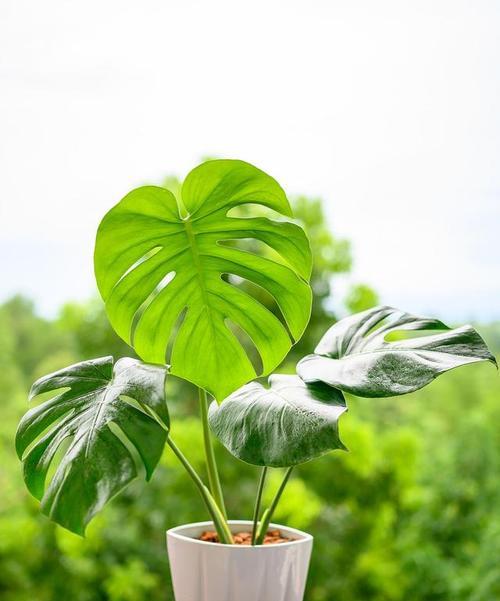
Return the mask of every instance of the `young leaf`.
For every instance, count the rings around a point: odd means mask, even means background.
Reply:
[[[164,394],[164,384],[167,371],[163,367],[147,365],[130,358],[121,359],[114,364],[111,356],[75,364],[42,378],[33,384],[30,394],[30,399],[39,394],[60,391],[48,400],[27,412],[20,423],[16,436],[17,453],[24,463],[24,478],[29,491],[42,502],[42,512],[64,527],[78,534],[83,534],[87,524],[105,503],[137,476],[136,462],[130,449],[134,447],[143,463],[149,481],[161,455],[166,439],[165,429],[154,419],[122,398],[126,396],[154,412],[168,429],[169,419]],[[48,486],[46,486],[47,472],[53,462],[58,464]],[[70,445],[61,448],[62,456],[55,454],[66,439]]]
[[[347,410],[342,392],[323,383],[306,384],[298,376],[282,375],[271,375],[269,379],[269,389],[254,381],[246,385],[232,394],[219,405],[215,402],[211,404],[209,412],[209,422],[212,430],[226,448],[236,457],[248,463],[271,467],[286,467],[302,463],[334,449],[346,449],[339,438],[338,427],[338,419]]]
[[[478,333],[470,325],[452,329],[437,320],[414,316],[390,307],[377,307],[341,320],[329,329],[320,341],[313,354],[302,359],[297,366],[297,373],[307,382],[320,381],[362,397],[383,397],[408,393],[423,387],[444,372],[463,365],[480,361],[490,361],[496,365],[495,359]],[[402,334],[412,331],[424,331],[447,330],[439,334],[402,338]],[[396,340],[386,340],[391,334]]]
[[[179,199],[166,189],[150,186],[134,189],[103,217],[97,235],[95,253],[96,279],[112,325],[120,336],[133,346],[144,360],[156,363],[165,363],[167,346],[171,346],[171,372],[204,388],[220,400],[258,374],[228,322],[238,325],[253,342],[261,358],[263,374],[267,374],[282,361],[294,341],[299,339],[309,319],[311,304],[311,292],[307,282],[311,269],[311,255],[307,239],[302,229],[293,223],[265,218],[237,218],[228,216],[229,209],[248,203],[264,205],[286,216],[292,214],[286,196],[275,180],[250,164],[234,160],[214,160],[202,164],[189,173],[183,185]],[[257,299],[227,281],[227,273],[248,280],[268,292],[275,300],[286,322],[286,326]],[[280,258],[269,258],[235,247],[234,240],[255,239],[273,249]]]

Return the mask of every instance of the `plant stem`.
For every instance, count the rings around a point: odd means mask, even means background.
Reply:
[[[254,510],[253,519],[253,525],[251,543],[253,545],[255,545],[257,533],[258,520],[259,518],[261,503],[262,495],[264,487],[267,471],[268,467],[262,467],[258,488]]]
[[[259,525],[256,541],[256,545],[261,545],[267,532],[270,523],[275,510],[277,506],[288,481],[293,470],[293,466],[288,468],[283,480],[269,508],[265,510]]]
[[[170,436],[167,436],[167,443],[186,470],[199,490],[202,497],[213,520],[220,541],[225,544],[233,544],[232,535],[226,520],[208,489],[204,484],[199,476],[181,451],[173,441]]]
[[[203,426],[203,433],[205,453],[210,490],[223,516],[227,521],[227,515],[224,502],[223,494],[218,472],[214,451],[212,444],[208,420],[208,404],[206,391],[199,387],[199,398],[201,418]]]
[[[171,438],[169,426],[149,407],[141,403],[142,408],[146,414],[150,415],[167,434],[167,443],[188,473],[197,487],[205,503],[214,523],[220,541],[225,544],[233,544],[232,534],[229,528],[226,517],[221,513],[220,509],[209,490],[205,485],[197,473],[184,455]]]

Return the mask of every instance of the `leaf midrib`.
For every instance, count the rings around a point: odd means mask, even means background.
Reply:
[[[195,234],[194,234],[190,218],[183,220],[183,221],[191,252],[196,269],[199,278],[201,291],[204,305],[209,309],[208,296],[203,275],[202,265]]]
[[[94,432],[99,429],[97,425],[101,420],[101,415],[104,410],[108,405],[107,398],[108,398],[108,394],[115,386],[110,382],[110,386],[105,386],[101,388],[96,390],[97,394],[102,391],[102,397],[98,403],[98,407],[96,412],[92,420],[90,428],[89,427],[88,437],[85,443],[84,452],[84,456],[87,460],[90,445],[94,438]]]
[[[209,303],[208,297],[208,293],[205,282],[200,254],[198,248],[195,234],[191,223],[190,216],[183,220],[183,221],[191,252],[198,276],[203,303],[206,310],[208,322],[211,334],[212,341],[216,339],[214,328],[214,323],[212,317],[212,308]],[[218,361],[216,352],[214,356],[216,362]]]

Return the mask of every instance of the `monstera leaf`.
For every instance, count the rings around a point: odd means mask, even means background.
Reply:
[[[31,389],[30,398],[43,393],[54,393],[52,397],[28,412],[21,421],[16,437],[16,446],[19,457],[23,459],[25,482],[31,493],[42,502],[42,511],[53,520],[75,533],[83,534],[87,523],[106,502],[138,475],[134,455],[138,456],[144,465],[146,478],[150,478],[163,450],[169,421],[164,395],[165,368],[143,364],[137,360],[126,358],[113,363],[113,357],[105,357],[76,364],[39,379]],[[131,398],[141,406],[151,409],[163,423],[165,428],[130,402],[123,400],[123,396]],[[47,487],[47,473],[52,463],[58,464]],[[67,440],[69,445],[61,446]]]
[[[246,462],[257,465],[273,467],[286,467],[302,463],[332,450],[345,448],[339,438],[338,427],[339,417],[347,410],[342,392],[323,383],[306,384],[298,376],[282,375],[272,375],[269,379],[269,389],[256,382],[245,385],[228,397],[222,404],[212,403],[209,412],[209,421],[212,431],[233,455]]]
[[[310,316],[311,292],[307,282],[311,268],[311,256],[308,241],[302,229],[293,223],[265,218],[239,218],[227,215],[230,209],[249,203],[258,203],[286,216],[291,214],[286,196],[276,181],[252,165],[237,160],[217,160],[204,163],[190,172],[182,186],[180,199],[164,188],[149,186],[133,190],[105,216],[98,230],[95,252],[95,270],[97,282],[113,327],[122,338],[132,345],[143,359],[155,363],[165,363],[167,348],[171,349],[171,372],[204,388],[220,399],[257,375],[256,370],[231,326],[235,326],[250,339],[260,355],[263,374],[267,374],[281,362],[293,344],[302,334]],[[254,297],[232,283],[235,279],[227,276],[234,276],[252,282],[274,298],[286,324]],[[236,246],[244,239],[256,240],[275,251],[265,257]]]
[[[480,361],[489,361],[496,364],[495,359],[477,332],[470,326],[451,329],[440,321],[411,315],[390,307],[377,307],[341,320],[328,330],[315,349],[315,354],[307,356],[298,363],[297,372],[307,382],[320,381],[354,394],[366,397],[383,397],[408,393],[423,387],[444,372],[463,365]],[[408,337],[401,337],[406,333],[425,331],[446,330],[438,334]],[[387,340],[389,335],[396,339]]]

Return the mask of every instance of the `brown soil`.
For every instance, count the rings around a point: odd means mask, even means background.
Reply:
[[[290,542],[295,539],[285,538],[279,530],[269,530],[266,535],[263,542],[264,545],[269,545]],[[233,535],[233,540],[236,545],[251,546],[251,532],[238,532]],[[214,531],[204,531],[198,539],[205,542],[219,543],[219,539],[217,533]]]

